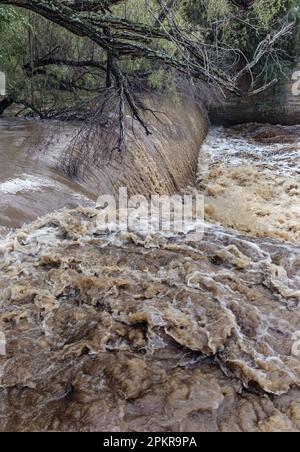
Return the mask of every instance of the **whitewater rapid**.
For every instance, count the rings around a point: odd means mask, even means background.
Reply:
[[[264,126],[257,124],[250,124],[229,129],[217,128],[211,130],[203,147],[200,156],[198,175],[198,186],[206,197],[206,219],[218,223],[251,236],[274,238],[300,244],[300,206],[299,202],[300,190],[300,127]]]

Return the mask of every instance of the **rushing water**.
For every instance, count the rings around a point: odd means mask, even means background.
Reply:
[[[258,237],[272,237],[300,244],[300,206],[299,202],[300,188],[300,126],[288,127],[250,125],[231,129],[214,129],[210,133],[200,155],[199,173],[198,177],[200,186],[206,194],[206,209],[207,219],[218,222],[227,227]]]
[[[58,123],[42,123],[38,121],[31,121],[11,119],[0,119],[0,228],[9,227],[16,228],[37,218],[51,211],[65,207],[73,208],[84,203],[88,203],[88,199],[93,197],[82,185],[72,182],[57,168],[61,155],[74,133],[71,126],[66,127]]]
[[[138,232],[103,234],[98,230],[96,209],[84,207],[72,211],[51,214],[11,234],[0,242],[0,328],[6,335],[6,356],[0,356],[0,430],[213,431],[300,431],[300,366],[297,342],[300,333],[300,264],[298,168],[299,157],[298,130],[285,129],[279,134],[251,126],[241,129],[213,129],[200,153],[197,191],[205,192],[207,221],[204,241],[191,241],[189,235],[144,235]],[[10,181],[23,178],[18,172]],[[32,194],[38,189],[34,184]]]

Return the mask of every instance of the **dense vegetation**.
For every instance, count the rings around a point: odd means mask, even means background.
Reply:
[[[206,26],[213,24],[212,30],[205,39],[212,43],[218,42],[218,45],[233,48],[238,48],[241,52],[249,61],[252,60],[260,44],[264,39],[266,35],[272,35],[275,30],[279,30],[286,23],[293,22],[295,25],[291,31],[278,40],[275,47],[276,51],[266,53],[260,61],[254,68],[253,73],[256,83],[269,81],[275,77],[283,77],[289,75],[289,70],[295,59],[299,54],[300,36],[299,32],[300,8],[300,0],[279,0],[257,1],[253,3],[253,7],[249,9],[243,14],[236,16],[232,6],[225,0],[220,0],[216,2],[213,0],[208,0],[204,2],[192,2],[193,6],[191,7],[189,17],[197,23]]]

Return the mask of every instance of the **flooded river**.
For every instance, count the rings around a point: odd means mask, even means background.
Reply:
[[[31,221],[51,211],[65,207],[73,208],[83,203],[87,203],[89,199],[93,198],[93,194],[81,185],[71,181],[58,168],[58,164],[65,149],[74,134],[74,128],[56,123],[43,123],[39,121],[29,121],[16,119],[4,118],[0,120],[0,228],[10,227],[15,228]]]
[[[97,225],[97,210],[88,206],[50,214],[10,234],[0,242],[0,329],[6,337],[6,354],[0,357],[0,430],[5,431],[185,431],[300,431],[300,268],[299,149],[300,133],[298,128],[275,128],[251,125],[232,129],[212,129],[200,152],[197,186],[188,189],[204,193],[206,197],[206,227],[204,239],[195,243],[188,234],[167,234],[144,235],[137,231],[102,234]],[[0,181],[0,226],[15,227],[39,214],[61,207],[92,198],[79,186],[68,181],[54,170],[55,166],[31,145],[26,144],[27,159],[20,149],[25,136],[32,140],[36,126],[10,123],[0,139],[1,176]]]

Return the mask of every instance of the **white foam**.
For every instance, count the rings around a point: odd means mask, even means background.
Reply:
[[[205,142],[201,149],[200,157],[204,155],[204,160],[208,157],[208,161],[204,167],[202,161],[200,162],[199,175],[199,179],[206,172],[208,168],[216,164],[223,162],[230,167],[239,166],[247,163],[256,166],[264,167],[264,171],[268,173],[293,177],[299,175],[300,141],[293,144],[289,143],[255,143],[245,137],[235,136],[230,136],[227,130],[222,127],[212,127],[208,134]]]
[[[44,180],[38,177],[30,175],[25,175],[25,174],[21,177],[12,179],[4,182],[0,184],[0,193],[14,195],[22,192],[39,191],[44,187],[55,187],[54,184],[49,181]]]

